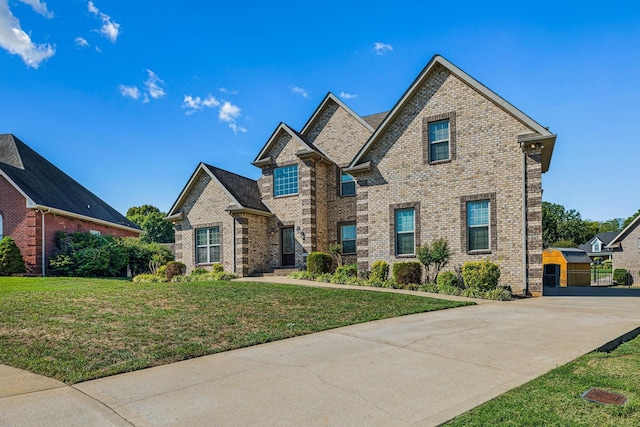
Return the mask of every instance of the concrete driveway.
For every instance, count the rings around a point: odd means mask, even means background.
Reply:
[[[0,368],[0,425],[7,426],[130,426],[268,425],[371,426],[437,425],[500,394],[640,327],[640,298],[603,298],[548,297],[473,306],[371,322],[83,383],[71,387],[11,368]]]

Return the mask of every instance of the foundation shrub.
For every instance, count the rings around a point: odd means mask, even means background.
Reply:
[[[510,289],[502,287],[498,287],[488,291],[484,293],[483,298],[492,300],[505,301],[509,301],[512,299],[512,295]]]
[[[166,273],[166,277],[168,281],[174,281],[173,279],[179,276],[184,276],[186,272],[186,264],[176,261],[172,261],[167,264]]]
[[[613,271],[613,280],[616,284],[621,285],[629,285],[630,283],[631,276],[628,271],[629,270],[618,268]]]
[[[0,242],[0,276],[6,276],[16,274],[25,273],[26,271],[25,263],[22,255],[15,241],[10,236],[4,236]]]
[[[398,262],[393,265],[393,274],[395,281],[398,285],[419,284],[421,281],[421,264],[418,262]]]
[[[332,256],[330,254],[322,252],[310,252],[307,258],[307,271],[311,273],[318,274],[325,274],[330,273],[333,260]]]
[[[498,286],[500,275],[500,270],[498,265],[488,260],[483,260],[481,261],[470,261],[463,264],[462,269],[462,274],[465,288],[476,288],[483,292],[484,292],[494,289]]]
[[[373,280],[377,280],[384,281],[388,279],[389,269],[389,265],[386,261],[378,260],[373,263],[369,279]]]

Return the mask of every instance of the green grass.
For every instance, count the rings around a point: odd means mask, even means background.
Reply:
[[[238,348],[378,319],[467,305],[463,303],[399,294],[239,282],[210,282],[137,284],[121,280],[65,278],[0,278],[0,363],[24,369],[63,381],[69,384]]]
[[[458,417],[445,425],[449,427],[454,426],[613,426],[619,427],[640,425],[640,336],[622,345],[610,353],[590,353],[504,394]],[[581,398],[581,394],[593,387],[624,394],[628,399],[625,406],[605,405],[587,401]]]

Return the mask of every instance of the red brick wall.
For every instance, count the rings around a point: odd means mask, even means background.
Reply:
[[[3,218],[3,235],[10,236],[15,240],[24,258],[29,273],[40,275],[42,271],[42,218],[40,213],[26,207],[26,199],[13,186],[0,176],[0,214]],[[119,229],[59,215],[48,213],[45,217],[45,250],[46,254],[45,263],[48,269],[49,260],[55,253],[55,236],[58,231],[63,231],[68,233],[98,231],[103,235],[112,235],[118,237],[138,237],[138,233]]]

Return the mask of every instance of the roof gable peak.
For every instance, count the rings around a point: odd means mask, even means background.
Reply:
[[[16,145],[15,138],[12,134],[4,134],[0,136],[0,162],[4,163],[17,168],[24,170],[24,165],[21,158],[20,154]]]
[[[310,117],[302,129],[300,133],[306,136],[311,127],[316,120],[329,103],[333,102],[346,111],[352,116],[367,129],[372,132],[374,131],[374,128],[361,117],[357,114],[335,95],[331,92],[328,92],[327,94]]]

